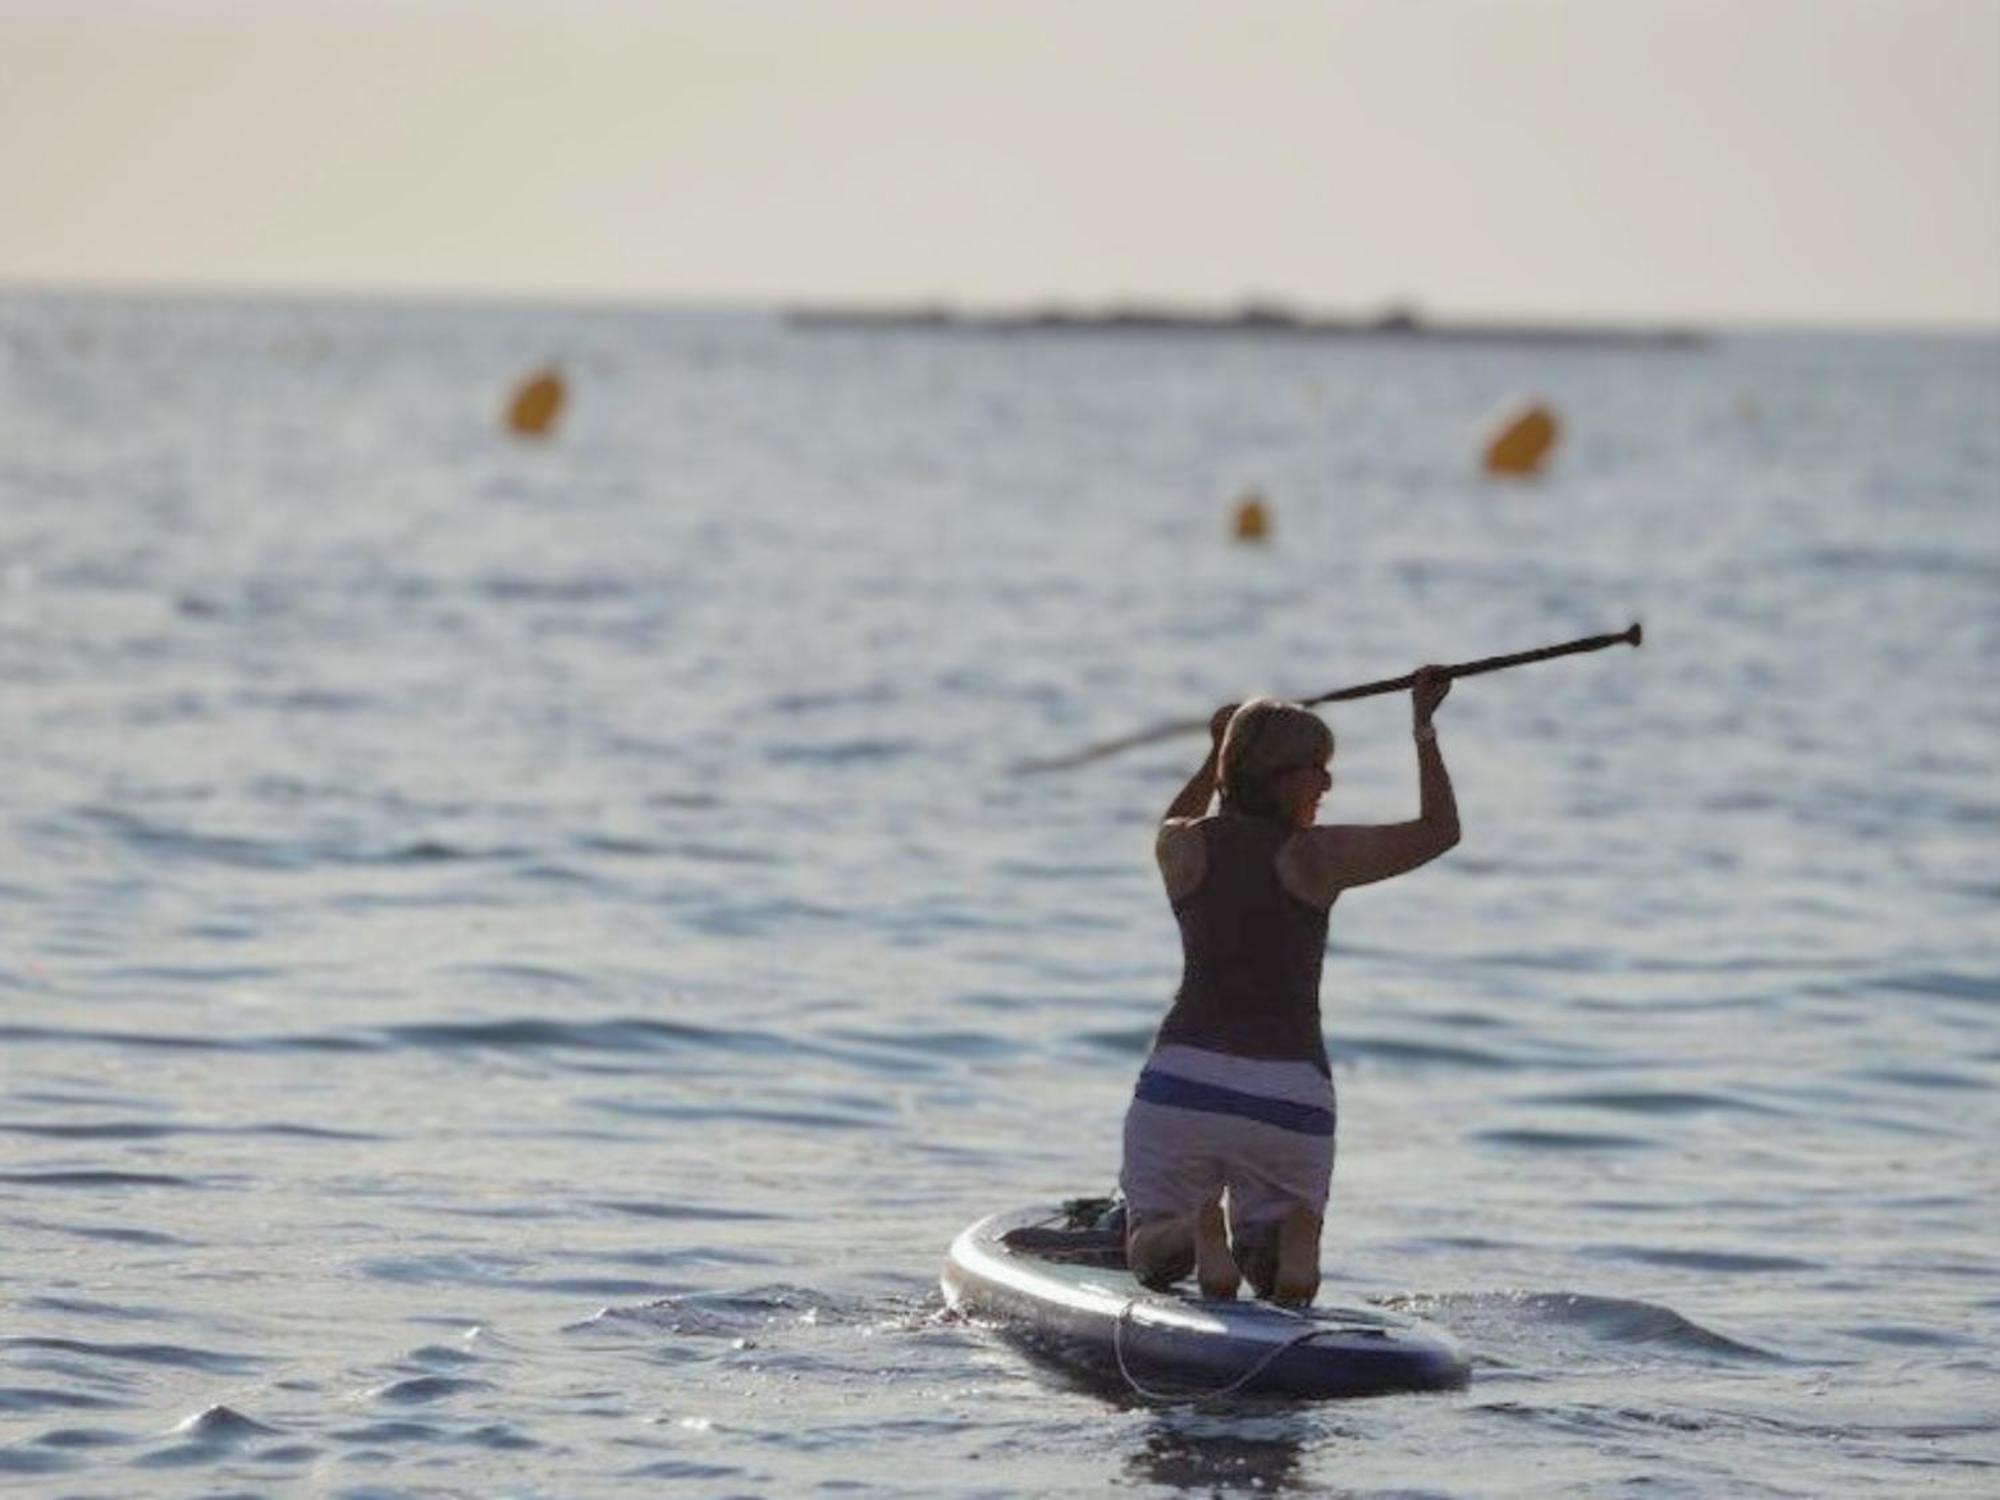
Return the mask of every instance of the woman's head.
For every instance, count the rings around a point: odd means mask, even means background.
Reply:
[[[1295,703],[1261,697],[1242,704],[1230,719],[1219,756],[1218,777],[1224,810],[1246,815],[1276,817],[1309,823],[1330,781],[1324,769],[1334,753],[1333,733],[1319,717]]]

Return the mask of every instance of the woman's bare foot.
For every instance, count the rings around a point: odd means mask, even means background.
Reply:
[[[1310,1305],[1317,1293],[1320,1282],[1319,1254],[1322,1218],[1307,1205],[1299,1204],[1290,1209],[1279,1227],[1277,1247],[1277,1268],[1270,1300],[1281,1305],[1303,1307]]]
[[[1148,1221],[1132,1229],[1127,1235],[1126,1252],[1128,1269],[1144,1285],[1155,1290],[1164,1290],[1194,1268],[1196,1261],[1192,1218],[1181,1216]]]
[[[1195,1217],[1194,1234],[1197,1277],[1202,1295],[1211,1299],[1234,1299],[1237,1295],[1243,1277],[1231,1252],[1221,1205],[1217,1202],[1206,1205]]]

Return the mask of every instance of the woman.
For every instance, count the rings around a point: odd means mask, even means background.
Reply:
[[[1332,733],[1318,717],[1297,705],[1264,698],[1219,710],[1212,720],[1210,754],[1164,813],[1155,854],[1182,934],[1183,982],[1139,1078],[1125,1124],[1121,1185],[1127,1204],[1127,1260],[1140,1281],[1161,1288],[1195,1269],[1203,1296],[1233,1297],[1246,1274],[1256,1295],[1289,1305],[1309,1305],[1319,1285],[1319,1241],[1334,1159],[1335,1097],[1320,1026],[1318,992],[1329,910],[1342,891],[1416,870],[1459,842],[1460,822],[1431,717],[1450,689],[1441,668],[1419,670],[1412,691],[1420,793],[1419,817],[1396,825],[1315,825],[1319,803],[1331,785]],[[1220,811],[1207,814],[1219,784]]]

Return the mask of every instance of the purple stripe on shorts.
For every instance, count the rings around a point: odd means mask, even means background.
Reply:
[[[1156,1105],[1241,1116],[1303,1134],[1331,1137],[1336,1131],[1333,1111],[1311,1105],[1254,1095],[1216,1085],[1189,1080],[1147,1068],[1140,1073],[1134,1097]]]

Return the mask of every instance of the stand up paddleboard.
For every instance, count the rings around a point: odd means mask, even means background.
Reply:
[[[1103,1199],[991,1215],[964,1230],[951,1245],[940,1278],[947,1304],[970,1318],[994,1323],[1040,1352],[1103,1374],[1115,1374],[1143,1397],[1166,1400],[1204,1399],[1239,1393],[1319,1399],[1456,1388],[1469,1383],[1469,1365],[1459,1345],[1440,1329],[1366,1305],[1319,1305],[1299,1311],[1252,1300],[1211,1300],[1145,1288],[1125,1267],[1122,1227],[1108,1217]]]

